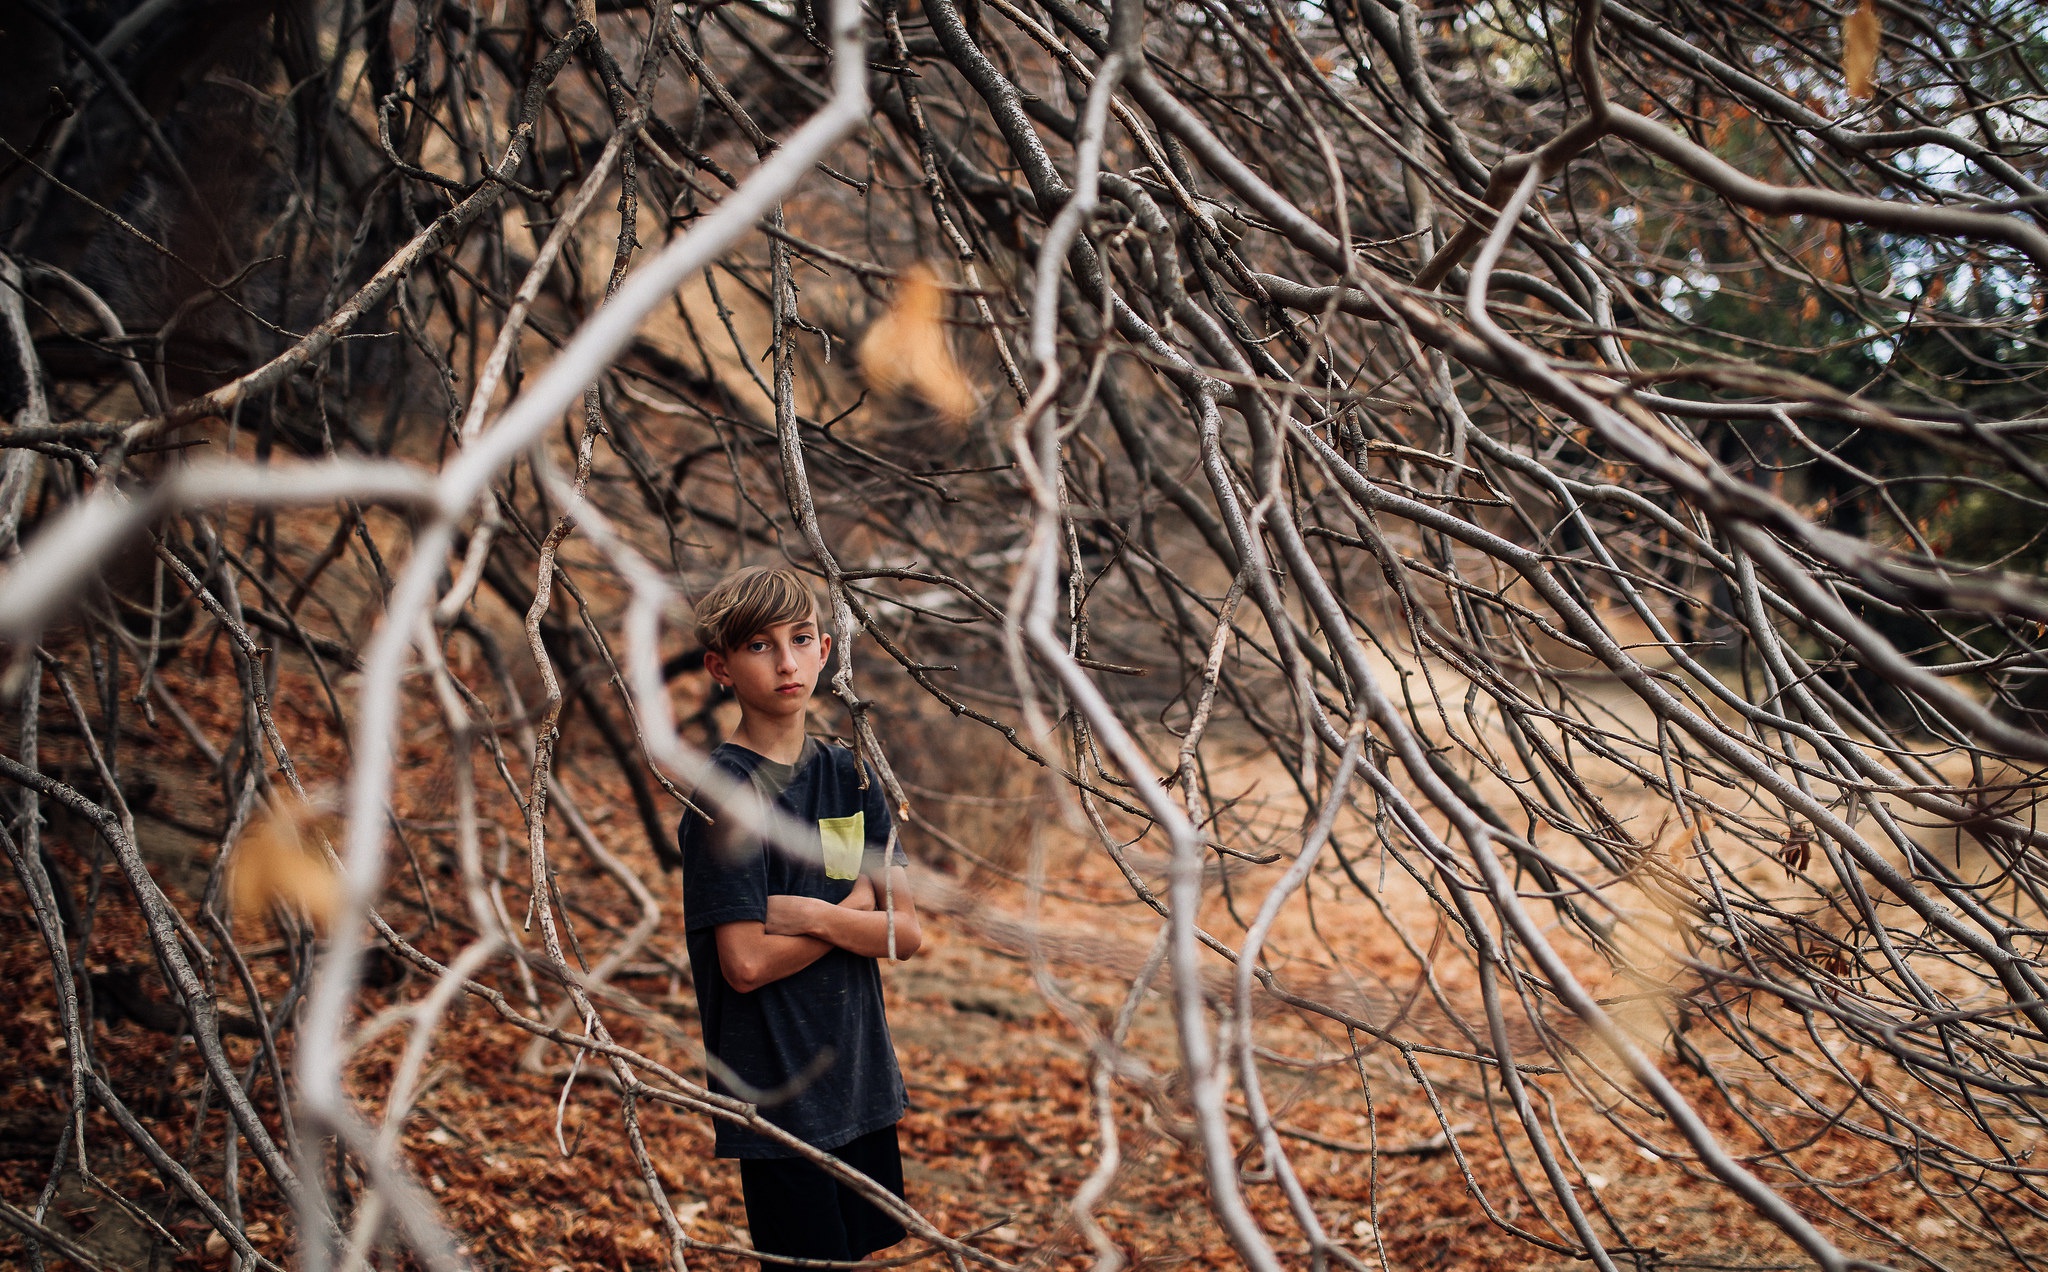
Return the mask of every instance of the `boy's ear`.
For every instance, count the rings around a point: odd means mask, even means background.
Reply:
[[[723,655],[715,651],[707,650],[704,655],[704,666],[716,684],[730,687],[732,678]]]

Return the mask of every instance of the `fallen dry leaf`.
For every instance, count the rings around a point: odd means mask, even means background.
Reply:
[[[326,856],[306,840],[306,832],[321,815],[309,805],[292,797],[279,800],[247,830],[235,846],[229,877],[230,896],[238,913],[259,915],[275,904],[301,911],[319,925],[327,923],[337,902],[338,882]]]
[[[960,424],[972,416],[978,404],[972,387],[956,361],[942,321],[944,293],[931,269],[917,264],[902,275],[891,307],[869,327],[859,346],[858,359],[868,384],[879,392],[918,397],[949,421]]]
[[[1790,827],[1781,841],[1779,858],[1785,867],[1788,880],[1794,878],[1797,873],[1805,869],[1810,860],[1813,843],[1813,833],[1810,827],[1802,824]]]
[[[1689,853],[1693,845],[1715,826],[1715,819],[1702,813],[1691,827],[1681,823],[1668,837],[1663,837],[1663,826],[1659,828],[1660,839],[1658,845],[1668,856],[1673,867],[1683,871],[1689,863]]]
[[[1874,0],[1861,0],[1859,7],[1844,22],[1842,63],[1850,94],[1854,97],[1867,100],[1875,96],[1874,72],[1879,50],[1880,26]]]

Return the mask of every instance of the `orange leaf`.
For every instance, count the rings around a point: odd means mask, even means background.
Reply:
[[[1875,96],[1874,71],[1879,51],[1880,27],[1874,0],[1861,0],[1859,7],[1844,23],[1842,63],[1849,93],[1854,97],[1867,100]]]
[[[316,847],[306,842],[305,833],[319,817],[318,812],[297,799],[281,799],[246,831],[236,845],[229,878],[230,895],[238,912],[257,914],[277,903],[303,912],[317,924],[327,923],[338,899],[338,884],[327,857]]]
[[[972,387],[956,362],[942,320],[944,293],[931,269],[919,264],[904,272],[891,307],[870,326],[859,347],[858,357],[865,378],[878,392],[918,396],[952,423],[966,422],[979,406]]]

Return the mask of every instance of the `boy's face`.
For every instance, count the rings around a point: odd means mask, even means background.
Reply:
[[[706,652],[705,667],[718,683],[732,689],[746,716],[785,717],[805,711],[832,645],[832,636],[820,632],[814,616],[799,620],[775,624],[761,630],[726,653]]]

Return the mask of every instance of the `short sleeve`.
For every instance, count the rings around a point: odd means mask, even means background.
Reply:
[[[757,842],[731,852],[719,837],[733,822],[727,817],[722,825],[710,823],[696,813],[686,813],[678,827],[678,845],[683,867],[685,931],[694,932],[731,922],[765,920],[768,864]]]

